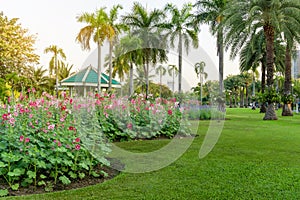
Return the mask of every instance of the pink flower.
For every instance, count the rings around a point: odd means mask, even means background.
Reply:
[[[16,112],[14,112],[14,116],[18,116],[18,113]]]
[[[22,142],[23,142],[24,138],[24,137],[25,136],[21,135],[19,140]]]
[[[29,118],[32,118],[33,116],[33,114],[29,114]]]
[[[60,121],[63,122],[65,121],[65,118],[62,117],[61,119],[60,117]]]
[[[58,141],[57,144],[60,148],[62,145],[60,141]]]
[[[76,150],[80,150],[81,146],[78,144],[76,144],[75,147]]]
[[[77,143],[81,142],[80,141],[80,138],[76,138],[75,141]]]
[[[15,119],[14,118],[10,118],[9,123],[13,125],[14,125],[15,121]]]
[[[172,115],[172,110],[169,109],[168,111],[168,115]]]
[[[31,142],[30,141],[30,139],[29,138],[25,138],[25,143]]]
[[[127,128],[131,130],[133,126],[132,123],[128,123],[127,126]]]
[[[53,124],[48,126],[48,130],[54,130],[55,125]]]
[[[32,92],[35,93],[36,92],[35,88],[32,88]]]

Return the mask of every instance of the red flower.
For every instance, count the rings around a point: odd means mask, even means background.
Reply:
[[[80,150],[81,146],[78,144],[76,144],[75,147],[76,150]]]
[[[168,115],[172,115],[172,110],[169,109],[168,111]]]
[[[80,141],[80,138],[76,138],[75,141],[77,143],[81,142]]]
[[[20,141],[23,142],[24,138],[24,136],[22,134],[20,137]]]
[[[25,143],[31,142],[30,141],[30,139],[29,138],[25,138]]]
[[[61,112],[62,111],[66,110],[66,106],[64,104],[61,108]]]
[[[70,125],[68,129],[72,131],[73,129],[75,132],[76,128],[72,126],[71,126]]]

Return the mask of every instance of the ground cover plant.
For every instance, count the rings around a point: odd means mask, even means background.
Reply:
[[[198,158],[199,150],[209,125],[210,121],[192,121],[192,131],[196,131],[200,137],[196,137],[193,143],[183,156],[168,167],[153,172],[137,174],[123,173],[113,179],[97,185],[79,189],[54,193],[16,197],[8,197],[7,199],[83,199],[297,199],[300,195],[300,161],[299,156],[300,148],[299,144],[300,140],[299,130],[300,126],[300,115],[295,115],[291,118],[280,117],[279,121],[262,121],[263,114],[247,109],[227,109],[226,120],[221,137],[211,153],[203,159]],[[142,152],[153,151],[166,145],[170,140],[166,139],[163,140],[155,140],[133,141],[118,143],[119,147],[136,152]]]

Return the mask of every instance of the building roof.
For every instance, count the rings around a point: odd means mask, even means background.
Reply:
[[[61,86],[88,86],[97,87],[98,79],[98,75],[97,70],[90,65],[90,66],[87,67],[83,69],[71,76],[67,78],[62,80],[60,83]],[[101,87],[104,88],[108,88],[109,80],[109,76],[103,73],[101,73]],[[120,88],[121,86],[121,84],[117,81],[113,79],[112,80],[112,87],[116,88]]]

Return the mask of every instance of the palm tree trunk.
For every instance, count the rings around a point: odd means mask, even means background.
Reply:
[[[149,56],[151,55],[147,55],[146,60],[146,69],[145,73],[146,79],[146,99],[148,99],[149,91]]]
[[[178,92],[181,93],[182,87],[182,35],[183,34],[179,33],[179,42],[178,46],[179,44],[178,48],[179,52],[178,63],[179,68],[178,69]]]
[[[54,59],[56,60],[54,60],[55,64],[55,68],[56,78],[56,96],[58,99],[58,65],[57,56],[56,54]]]
[[[249,95],[248,84],[246,84],[245,88],[246,86],[245,90],[246,88],[246,93],[245,104],[245,108],[248,108],[248,101]]]
[[[108,90],[111,90],[112,86],[112,55],[113,47],[113,43],[111,40],[109,43],[109,86]]]
[[[160,97],[161,99],[162,89],[162,72],[160,70]]]
[[[286,46],[285,59],[285,73],[284,90],[284,95],[287,96],[291,94],[291,50],[289,45]],[[284,102],[284,105],[282,111],[282,116],[293,116],[293,113],[291,107],[291,102]]]
[[[129,90],[129,95],[132,95],[134,91],[133,86],[133,64],[131,61],[130,66],[130,73],[129,78],[130,76]]]
[[[266,39],[266,55],[267,61],[266,65],[267,69],[267,86],[268,92],[271,92],[273,86],[274,80],[273,81],[274,69],[274,28],[270,25],[266,25],[262,28],[264,28],[264,31]],[[268,105],[267,110],[263,119],[266,120],[276,120],[279,118],[277,118],[273,104],[275,102],[272,102],[269,98],[268,103]]]
[[[97,47],[98,49],[98,65],[97,69],[98,71],[97,70],[98,75],[97,90],[98,94],[101,94],[101,45],[99,42]]]
[[[243,108],[244,106],[244,87],[242,86],[240,90],[240,108]]]
[[[225,112],[225,101],[223,99],[224,94],[223,93],[224,88],[223,83],[223,78],[224,60],[224,53],[223,36],[223,31],[221,27],[218,33],[217,40],[218,51],[219,61],[219,95],[221,99],[218,103],[218,110],[222,112]]]
[[[261,93],[264,94],[265,90],[265,89],[266,79],[265,81],[266,76],[265,71],[266,73],[266,58],[264,55],[261,62],[262,68],[261,84]],[[265,104],[267,103],[263,102],[262,101],[260,109],[260,113],[266,113],[266,108]]]

